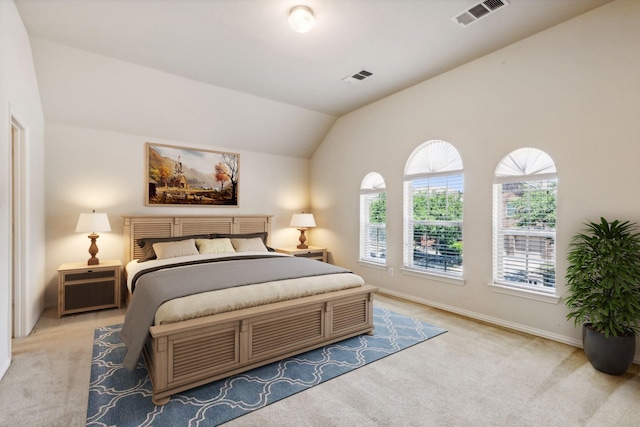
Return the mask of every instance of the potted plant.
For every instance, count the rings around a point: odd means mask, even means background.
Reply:
[[[569,309],[566,319],[573,319],[576,325],[581,324],[584,350],[590,362],[595,369],[613,375],[623,374],[631,366],[635,353],[635,339],[640,319],[640,233],[636,233],[636,224],[628,221],[621,222],[617,220],[610,222],[602,217],[600,223],[589,222],[585,231],[574,236],[571,241],[568,256],[569,265],[566,277],[569,290],[565,303]]]

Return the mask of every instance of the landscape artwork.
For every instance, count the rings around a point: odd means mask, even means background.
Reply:
[[[147,184],[146,205],[180,205],[238,207],[239,175],[239,154],[166,145],[147,143]]]

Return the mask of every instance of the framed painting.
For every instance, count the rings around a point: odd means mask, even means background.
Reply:
[[[150,143],[146,143],[146,206],[172,205],[239,207],[239,154]]]

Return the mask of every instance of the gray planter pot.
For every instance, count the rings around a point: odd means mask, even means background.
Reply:
[[[592,366],[597,370],[612,375],[619,375],[623,374],[631,367],[635,355],[636,339],[635,335],[627,336],[613,336],[605,337],[605,335],[590,328],[590,325],[586,324],[582,329],[583,346],[587,357]]]

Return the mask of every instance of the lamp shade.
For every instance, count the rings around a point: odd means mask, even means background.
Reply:
[[[290,224],[291,227],[302,228],[306,228],[315,227],[316,225],[313,214],[309,213],[302,213],[298,214],[293,214]]]
[[[78,232],[110,232],[111,230],[110,224],[106,213],[95,213],[95,211],[92,213],[81,213],[79,218],[77,224],[75,231]]]
[[[315,20],[313,12],[309,7],[301,5],[297,5],[291,9],[288,21],[289,21],[289,24],[293,30],[299,33],[305,33],[309,31],[313,27]]]

